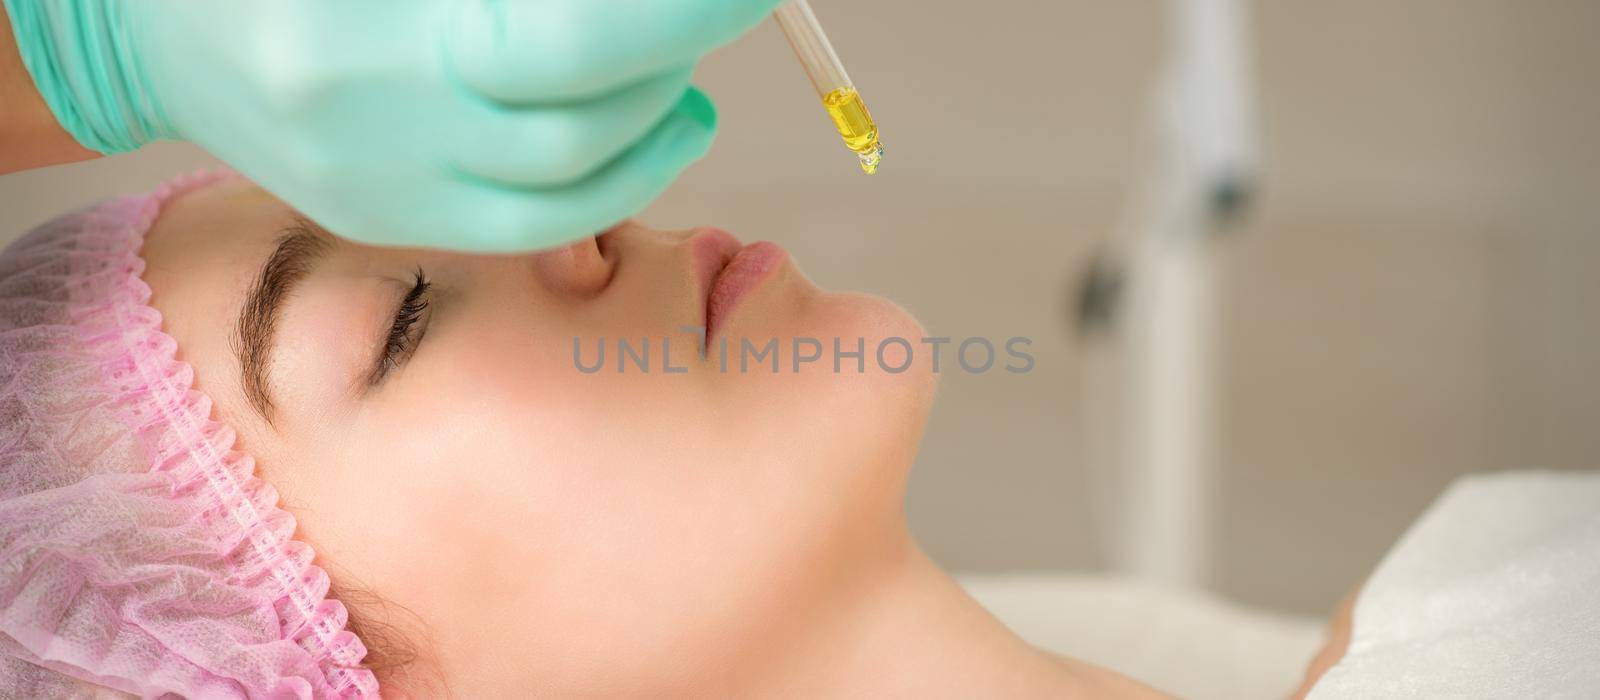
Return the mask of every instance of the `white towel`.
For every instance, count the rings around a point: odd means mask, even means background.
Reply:
[[[1318,682],[1309,696],[1311,700],[1358,698],[1600,698],[1600,474],[1524,472],[1468,477],[1453,484],[1393,548],[1360,593],[1354,611],[1352,640],[1345,657]]]

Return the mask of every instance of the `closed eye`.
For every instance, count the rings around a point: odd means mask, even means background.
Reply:
[[[368,386],[375,386],[381,383],[413,355],[426,332],[429,306],[429,290],[432,284],[427,279],[423,270],[419,267],[415,272],[413,286],[401,300],[369,377]]]

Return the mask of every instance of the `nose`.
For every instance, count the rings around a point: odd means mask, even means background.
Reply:
[[[605,234],[598,236],[589,236],[562,247],[535,253],[532,259],[535,273],[546,287],[559,294],[585,297],[597,294],[607,286],[614,270],[615,262],[605,254],[605,247],[600,240]]]

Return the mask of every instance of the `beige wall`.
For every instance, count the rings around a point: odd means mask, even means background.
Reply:
[[[1600,261],[1600,138],[1600,92],[1594,88],[1600,5],[1588,0],[1275,0],[1258,3],[1257,32],[1268,174],[1261,208],[1248,230],[1224,243],[1221,589],[1243,600],[1306,611],[1322,610],[1364,575],[1404,526],[1455,473],[1518,466],[1600,466],[1600,277],[1588,269]],[[724,128],[714,151],[645,216],[660,225],[713,224],[785,244],[819,284],[881,292],[914,310],[935,335],[1032,336],[1039,365],[1030,375],[946,375],[907,504],[916,531],[936,558],[959,569],[1087,567],[1100,563],[1087,529],[1077,432],[1083,391],[1069,319],[1071,292],[1088,250],[1112,223],[1133,172],[1130,156],[1159,58],[1161,2],[1026,1],[950,2],[812,0],[884,130],[889,155],[879,177],[861,177],[834,138],[780,36],[769,25],[703,65],[699,79],[721,104]],[[0,231],[15,232],[67,207],[113,192],[147,188],[167,174],[207,161],[192,147],[165,145],[132,156],[0,178]]]
[[[1469,470],[1600,465],[1600,274],[1600,136],[1600,94],[1594,76],[1600,49],[1588,30],[1600,26],[1600,4],[1584,0],[1366,0],[1335,2],[1259,2],[1261,52],[1270,176],[1264,207],[1253,230],[1229,244],[1226,339],[1224,590],[1247,599],[1303,607],[1330,595],[1378,558],[1393,536],[1455,475]]]

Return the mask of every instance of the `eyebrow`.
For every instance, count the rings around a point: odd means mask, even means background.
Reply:
[[[274,408],[267,381],[278,321],[285,303],[295,289],[336,244],[337,240],[323,228],[305,218],[299,218],[279,232],[275,247],[256,275],[238,318],[232,345],[239,360],[243,390],[248,401],[270,426]]]

